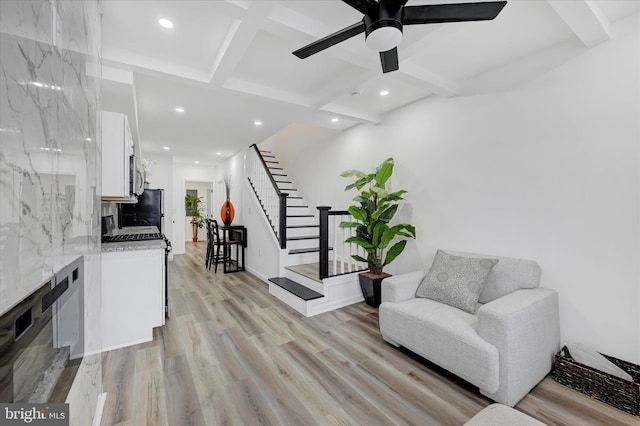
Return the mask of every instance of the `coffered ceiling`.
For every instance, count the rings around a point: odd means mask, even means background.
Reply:
[[[292,51],[360,20],[363,15],[339,0],[298,1],[236,0],[158,1],[102,0],[104,108],[137,113],[137,130],[143,151],[170,154],[179,161],[215,164],[254,143],[258,143],[276,134],[289,134],[284,130],[296,123],[340,131],[360,123],[380,123],[384,113],[428,96],[463,96],[470,93],[471,81],[477,93],[479,78],[511,63],[531,57],[543,62],[545,50],[563,43],[572,43],[580,49],[587,49],[612,38],[611,26],[615,21],[639,13],[639,1],[535,0],[511,0],[494,21],[406,26],[399,49],[400,70],[383,75],[377,53],[368,49],[360,35],[303,60],[292,55]],[[429,1],[409,0],[408,5],[455,3],[447,0]],[[170,19],[175,26],[166,30],[158,24],[158,18]],[[121,70],[128,72],[132,79],[111,79]],[[184,113],[176,113],[175,107],[183,107]],[[385,97],[378,94],[383,90],[390,92]]]

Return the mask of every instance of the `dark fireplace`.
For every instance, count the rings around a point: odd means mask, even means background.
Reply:
[[[80,257],[47,280],[36,290],[0,317],[0,402],[19,402],[42,403],[64,402],[69,390],[81,359],[84,333],[83,304],[84,258]]]

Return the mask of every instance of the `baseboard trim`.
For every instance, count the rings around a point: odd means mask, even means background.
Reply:
[[[104,392],[100,394],[99,393],[98,398],[96,404],[96,409],[94,413],[93,421],[92,422],[92,426],[100,426],[104,409],[105,404],[106,402],[107,394],[108,393]]]

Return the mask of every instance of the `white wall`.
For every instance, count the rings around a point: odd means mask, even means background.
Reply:
[[[216,171],[217,167],[192,164],[186,164],[173,162],[173,199],[171,207],[173,218],[173,237],[172,242],[174,254],[181,254],[185,253],[185,239],[189,237],[185,235],[185,228],[184,224],[186,219],[184,204],[185,190],[185,184],[187,181],[212,182],[216,181]],[[169,210],[169,205],[165,205],[165,210]]]
[[[272,140],[269,144],[313,205],[326,204],[345,209],[353,195],[342,192],[348,180],[337,177],[341,171],[353,168],[369,171],[387,157],[394,156],[397,166],[391,189],[408,189],[407,202],[400,210],[399,219],[417,225],[418,240],[388,269],[392,274],[428,267],[437,248],[529,258],[539,262],[543,270],[542,285],[559,291],[562,341],[583,341],[600,351],[636,363],[640,363],[640,173],[640,129],[639,32],[636,18],[613,27],[614,39],[589,49],[581,48],[534,80],[500,93],[444,99],[432,97],[386,115],[381,125],[361,125],[321,143],[306,143],[305,138]]]
[[[222,181],[225,176],[231,176],[231,191],[230,198],[235,208],[236,215],[233,224],[243,224],[247,229],[247,247],[245,251],[246,269],[265,280],[269,278],[278,276],[279,260],[279,250],[278,242],[274,235],[248,182],[245,170],[245,151],[241,151],[228,159],[218,168],[218,181]],[[219,205],[225,200],[221,199]]]

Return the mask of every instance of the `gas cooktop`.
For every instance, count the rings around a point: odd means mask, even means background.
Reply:
[[[152,240],[163,239],[163,234],[159,233],[140,233],[124,234],[120,234],[112,236],[103,236],[102,242],[124,242],[141,241]]]

